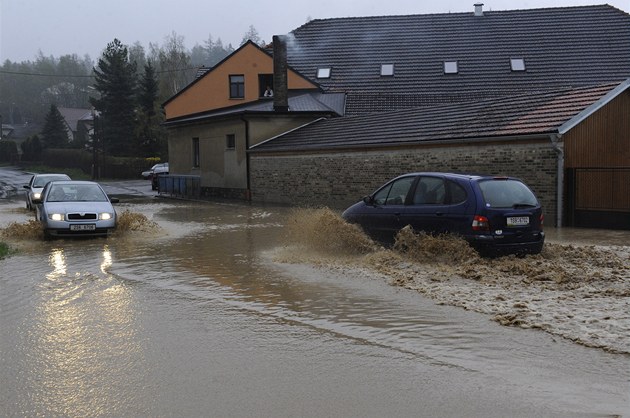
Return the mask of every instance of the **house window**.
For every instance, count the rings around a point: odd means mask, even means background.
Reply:
[[[229,75],[230,87],[230,99],[240,99],[244,98],[244,75]]]
[[[273,93],[273,74],[260,74],[258,75],[259,85],[259,97],[271,97],[268,92],[267,94],[264,93],[267,92],[267,88],[269,88]]]
[[[331,68],[329,67],[319,67],[317,71],[317,78],[330,78],[331,74]]]
[[[447,74],[457,74],[458,72],[458,62],[456,61],[445,61],[444,64],[444,73]]]
[[[524,59],[522,58],[511,58],[510,60],[511,70],[514,71],[525,71],[525,66]]]
[[[382,64],[381,67],[381,76],[393,76],[394,74],[394,64]]]
[[[196,138],[192,138],[192,149],[193,153],[192,157],[193,161],[193,168],[198,168],[200,165],[200,154],[199,137],[194,137]]]
[[[235,148],[235,134],[227,134],[226,137],[226,149],[230,150],[234,150]]]

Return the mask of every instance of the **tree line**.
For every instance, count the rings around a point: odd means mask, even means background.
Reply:
[[[118,156],[166,156],[166,136],[161,124],[164,119],[161,104],[194,80],[199,66],[212,67],[235,50],[231,45],[224,45],[219,37],[216,41],[211,36],[202,44],[197,44],[189,51],[184,45],[184,38],[172,32],[162,45],[152,44],[146,49],[138,42],[127,46],[116,38],[106,46],[96,63],[89,56],[65,55],[57,58],[39,53],[34,61],[13,62],[6,60],[0,68],[0,112],[2,123],[25,128],[20,131],[31,133],[22,144],[22,150],[25,154],[37,152],[46,147],[69,147],[93,149],[98,146],[100,152]],[[60,107],[92,109],[94,117],[93,128],[83,143],[67,142],[68,135],[59,111]],[[244,34],[242,44],[250,39],[260,45],[264,44],[254,27],[250,26],[249,31]]]

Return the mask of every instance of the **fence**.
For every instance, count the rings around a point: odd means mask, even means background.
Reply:
[[[200,176],[186,175],[158,175],[158,191],[159,195],[178,198],[193,199],[200,199],[201,193],[200,180]]]

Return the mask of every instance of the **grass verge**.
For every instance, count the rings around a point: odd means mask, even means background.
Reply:
[[[9,254],[10,250],[9,246],[5,243],[4,242],[0,242],[0,259],[4,258],[5,257]]]

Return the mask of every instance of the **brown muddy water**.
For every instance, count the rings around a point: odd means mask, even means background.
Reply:
[[[394,251],[381,249],[331,211],[149,199],[120,203],[121,229],[108,239],[44,240],[21,201],[0,202],[0,238],[17,251],[0,262],[0,416],[119,416],[406,417],[417,416],[530,417],[630,416],[629,297],[628,248],[612,240],[599,247],[558,235],[540,257],[481,260],[458,240],[427,238],[407,231]]]

